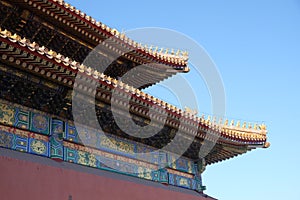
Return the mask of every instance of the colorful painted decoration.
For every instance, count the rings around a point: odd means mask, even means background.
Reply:
[[[29,138],[29,153],[32,153],[44,156],[48,156],[49,154],[49,143],[42,141],[31,138]]]
[[[15,111],[14,107],[9,105],[7,105],[2,102],[0,102],[0,123],[9,125],[13,125],[15,121],[14,117]]]
[[[13,141],[14,137],[13,134],[12,134],[8,132],[6,132],[2,130],[0,130],[0,145],[1,147],[10,148],[13,146]]]
[[[16,150],[42,156],[48,157],[57,161],[64,161],[95,168],[112,171],[136,177],[199,191],[203,190],[201,179],[198,169],[199,165],[188,159],[182,157],[178,159],[171,153],[159,151],[152,147],[125,139],[115,135],[105,134],[101,131],[96,130],[82,126],[76,129],[75,125],[70,121],[64,121],[34,110],[0,100],[0,123],[5,125],[0,125],[0,147]]]
[[[79,143],[79,139],[77,131],[75,127],[74,123],[73,123],[69,121],[67,122],[65,122],[65,138],[63,138],[69,141],[76,142],[74,143]]]
[[[63,136],[64,126],[64,122],[60,120],[52,119],[52,123],[50,141],[50,147],[51,145],[50,152],[50,157],[55,160],[58,160],[63,161],[63,153],[64,155],[63,148]]]
[[[24,109],[17,108],[16,107],[15,112],[16,110],[14,118],[15,123],[14,121],[14,126],[22,129],[29,130],[30,122],[29,124],[30,118],[30,112]]]
[[[194,163],[190,160],[186,159],[182,157],[175,159],[178,158],[174,155],[170,153],[168,153],[168,164],[170,168],[185,172],[190,173],[194,173],[195,175],[195,168]]]
[[[31,115],[31,120],[30,129],[31,131],[47,135],[51,134],[50,133],[50,121],[49,117],[46,116],[41,114],[33,113]]]

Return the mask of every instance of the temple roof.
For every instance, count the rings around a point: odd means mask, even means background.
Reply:
[[[176,54],[173,49],[170,51],[167,49],[160,48],[160,50],[156,47],[144,45],[127,37],[125,33],[121,33],[117,30],[108,26],[101,22],[95,20],[95,19],[71,5],[67,3],[62,0],[53,0],[53,2],[60,6],[66,12],[71,14],[75,16],[79,19],[88,23],[93,25],[97,27],[96,31],[97,30],[107,35],[112,36],[116,39],[115,42],[121,42],[137,50],[143,54],[147,56],[152,57],[156,59],[161,62],[171,65],[178,66],[187,66],[188,55],[186,51],[177,50]],[[33,8],[38,6],[33,3]],[[61,20],[58,18],[59,22]],[[90,37],[90,35],[87,36]]]
[[[268,147],[266,126],[264,124],[254,125],[245,122],[241,124],[240,122],[235,123],[231,121],[207,117],[199,117],[190,112],[184,111],[155,97],[149,95],[119,80],[117,80],[58,53],[45,47],[21,37],[6,30],[0,29],[0,39],[1,43],[0,47],[1,57],[1,61],[11,63],[16,67],[49,80],[53,81],[57,84],[63,85],[69,88],[76,87],[81,88],[82,91],[88,92],[89,88],[84,85],[75,85],[74,81],[75,75],[82,77],[82,79],[89,79],[93,81],[97,81],[106,92],[100,91],[96,91],[95,95],[99,101],[106,101],[111,98],[109,92],[116,88],[121,92],[132,96],[133,103],[130,108],[136,115],[145,116],[145,107],[155,105],[160,109],[167,112],[171,118],[167,119],[166,124],[171,127],[178,128],[179,126],[178,118],[184,127],[183,129],[187,135],[193,135],[202,140],[205,138],[210,141],[214,141],[214,137],[218,136],[217,144],[211,153],[207,155],[206,162],[210,164],[230,158],[258,147]],[[163,119],[158,113],[151,117],[158,121]],[[196,133],[191,128],[196,126],[199,127]],[[66,102],[66,109],[71,106],[70,102]]]
[[[110,51],[121,55],[116,62],[112,63],[109,69],[104,73],[115,78],[122,75],[121,71],[125,71],[133,68],[139,65],[147,65],[147,69],[143,71],[140,76],[141,80],[135,79],[122,80],[133,86],[138,87],[143,79],[149,79],[150,83],[138,88],[145,88],[165,79],[179,72],[188,72],[188,55],[186,51],[172,50],[165,49],[151,46],[143,45],[129,38],[123,33],[100,22],[91,17],[67,3],[63,1],[50,0],[46,1],[13,0],[8,2],[0,2],[5,5],[7,10],[2,10],[3,20],[1,27],[7,29],[29,39],[63,54],[67,57],[83,62],[88,53],[98,45],[105,41],[106,49]],[[14,3],[26,9],[27,10],[19,10],[9,3]],[[15,19],[13,21],[7,20],[10,16]]]

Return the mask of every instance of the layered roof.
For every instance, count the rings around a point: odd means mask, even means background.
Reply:
[[[218,137],[217,144],[213,150],[205,158],[206,162],[209,164],[224,160],[246,152],[257,147],[268,147],[266,126],[263,124],[259,125],[237,122],[237,123],[220,120],[209,117],[198,117],[189,112],[180,109],[161,100],[147,94],[119,80],[117,80],[58,53],[45,47],[21,37],[6,30],[0,29],[0,39],[1,43],[0,48],[2,62],[7,62],[12,63],[16,68],[24,69],[29,72],[63,85],[69,88],[76,87],[85,92],[93,92],[85,85],[79,85],[74,83],[75,75],[80,75],[81,79],[96,81],[101,85],[100,89],[95,91],[95,95],[99,101],[106,102],[111,100],[111,91],[117,89],[122,93],[132,96],[132,103],[130,107],[131,112],[144,117],[147,115],[146,110],[149,106],[156,105],[159,109],[151,118],[158,121],[163,120],[159,110],[167,112],[169,116],[165,123],[169,126],[175,128],[182,126],[185,134],[198,138],[199,146],[204,139],[214,142],[214,138]],[[65,106],[66,110],[70,110],[71,102],[65,102]],[[199,127],[195,133],[193,127]],[[121,106],[123,102],[118,102]]]
[[[127,68],[131,69],[139,65],[148,65],[141,75],[140,80],[134,78],[122,81],[134,86],[138,87],[143,79],[148,79],[150,83],[139,88],[147,87],[173,75],[179,72],[188,72],[188,56],[187,52],[171,50],[171,51],[160,49],[157,47],[143,45],[129,38],[124,34],[102,23],[97,21],[83,12],[63,1],[49,0],[47,1],[14,0],[7,2],[1,2],[7,5],[8,10],[3,10],[2,13],[5,17],[3,17],[2,27],[7,29],[31,40],[38,42],[43,45],[78,61],[82,62],[91,50],[104,41],[107,43],[105,45],[110,52],[118,53],[121,57],[111,64],[110,69],[106,70],[105,74],[109,75],[115,78],[123,75],[119,72],[128,70]],[[9,4],[13,2],[27,9],[21,12],[16,12],[16,8]],[[15,18],[13,23],[5,19],[11,17]],[[17,13],[21,13],[19,16]]]

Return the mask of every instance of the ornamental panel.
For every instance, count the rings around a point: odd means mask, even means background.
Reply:
[[[12,106],[5,104],[2,102],[0,102],[0,123],[8,125],[13,125],[15,122],[14,116],[15,112],[15,108]]]
[[[48,116],[40,114],[35,113],[31,113],[31,117],[30,130],[34,132],[40,133],[46,135],[50,135],[50,118]]]
[[[49,156],[49,143],[45,141],[39,140],[33,138],[29,138],[29,153],[36,154],[42,156],[50,157]]]

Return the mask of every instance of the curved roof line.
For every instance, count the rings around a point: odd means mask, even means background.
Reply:
[[[94,34],[98,34],[100,33],[102,37],[112,37],[116,42],[135,50],[140,56],[145,57],[150,60],[156,60],[156,62],[163,63],[171,66],[178,67],[182,67],[185,69],[181,72],[188,72],[189,68],[187,67],[188,61],[188,51],[177,50],[176,52],[172,49],[170,52],[167,48],[163,48],[155,47],[152,45],[149,46],[144,44],[144,45],[133,40],[126,36],[125,33],[120,32],[116,29],[112,28],[88,15],[87,14],[62,0],[48,0],[47,2],[41,1],[24,0],[20,3],[27,4],[35,9],[37,9],[50,16],[55,18],[57,22],[58,21],[68,26],[74,30],[79,32],[83,36],[93,40],[99,43],[99,38],[95,38]],[[55,13],[54,9],[59,9],[65,16]],[[19,2],[21,0],[11,0]],[[82,24],[78,25],[78,22]]]
[[[148,104],[154,104],[165,110],[175,116],[183,117],[185,123],[191,126],[199,126],[203,131],[208,131],[214,135],[220,134],[223,140],[231,142],[248,145],[259,145],[265,147],[269,147],[270,145],[267,141],[267,130],[264,124],[251,126],[251,124],[245,122],[241,127],[239,120],[235,126],[233,120],[229,125],[227,120],[220,120],[217,122],[216,118],[211,119],[210,115],[206,118],[204,116],[199,117],[194,113],[183,110],[145,93],[119,80],[114,79],[99,72],[98,71],[79,63],[54,51],[46,49],[44,46],[40,47],[36,42],[31,42],[25,38],[22,39],[19,35],[13,34],[5,29],[5,30],[0,29],[0,38],[7,39],[12,43],[17,44],[24,48],[28,49],[32,52],[36,52],[40,56],[45,56],[53,62],[59,63],[60,65],[69,70],[84,74],[86,76],[94,80],[107,85],[111,88],[116,88],[126,93],[131,93],[134,98],[140,100],[144,101]],[[67,84],[72,85],[72,81]],[[197,134],[201,137],[201,132]],[[185,130],[189,131],[189,127]]]

